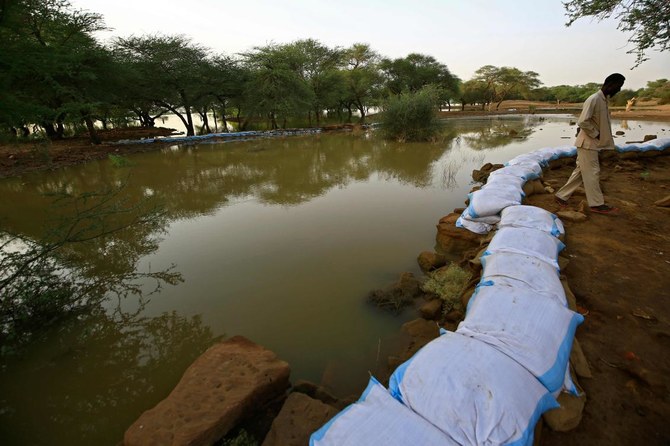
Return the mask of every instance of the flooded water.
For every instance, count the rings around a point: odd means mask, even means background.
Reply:
[[[4,445],[112,445],[120,441],[126,428],[142,413],[166,396],[191,362],[217,339],[240,334],[270,349],[292,365],[291,380],[305,379],[329,386],[337,395],[358,394],[369,378],[384,362],[402,323],[416,315],[410,311],[394,316],[366,303],[367,292],[391,284],[403,270],[420,274],[415,260],[420,251],[433,249],[437,220],[462,204],[471,186],[470,172],[486,162],[504,162],[519,154],[545,147],[572,145],[575,128],[569,116],[508,116],[498,118],[450,119],[445,140],[436,144],[396,144],[382,141],[373,134],[346,133],[179,146],[129,157],[131,165],[125,167],[107,160],[61,170],[0,181],[0,225],[31,238],[39,237],[63,211],[52,207],[48,193],[65,189],[72,193],[94,192],[122,185],[122,197],[134,199],[145,198],[163,207],[166,217],[158,231],[150,232],[137,227],[88,248],[86,256],[92,275],[115,271],[157,271],[174,264],[184,281],[142,301],[132,297],[108,302],[88,314],[70,319],[43,333],[20,355],[4,359],[0,371],[0,443]],[[640,141],[646,134],[670,135],[669,123],[614,121],[614,130],[626,131],[617,141]]]

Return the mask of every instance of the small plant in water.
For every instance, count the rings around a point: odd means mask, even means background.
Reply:
[[[641,173],[640,174],[640,178],[645,181],[648,180],[649,180],[650,174],[650,172],[649,171],[645,171]]]
[[[463,310],[462,304],[460,298],[471,278],[471,274],[454,264],[452,264],[427,274],[428,278],[421,287],[423,291],[438,295],[443,301],[443,311],[446,313],[453,310]]]
[[[132,162],[127,158],[120,155],[110,154],[109,153],[108,157],[114,167],[120,168],[121,167],[127,167],[132,165]]]

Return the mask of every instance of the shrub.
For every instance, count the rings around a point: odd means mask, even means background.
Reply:
[[[463,310],[460,298],[471,278],[471,274],[459,267],[455,263],[427,274],[428,278],[422,286],[422,290],[426,292],[438,295],[444,301],[443,308],[444,312],[446,313],[452,310]]]
[[[382,131],[385,138],[401,142],[412,141],[428,141],[435,140],[441,130],[441,126],[438,115],[438,97],[437,90],[432,87],[427,87],[415,93],[405,93],[390,97],[384,105],[381,121]]]

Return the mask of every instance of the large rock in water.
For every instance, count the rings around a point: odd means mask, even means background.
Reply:
[[[309,444],[310,435],[320,428],[338,413],[337,409],[301,393],[295,392],[290,394],[277,417],[273,421],[271,429],[261,446],[301,446]]]
[[[277,358],[274,353],[240,336],[236,336],[211,347],[188,368],[173,391],[153,408],[143,413],[125,433],[123,442],[125,446],[174,445],[210,445],[220,439],[254,408],[282,394],[289,386],[289,364]]]
[[[443,254],[448,258],[460,258],[464,251],[480,245],[484,236],[472,232],[466,229],[456,227],[456,222],[460,215],[456,213],[452,213],[442,218],[441,218],[437,226],[436,245],[436,250],[439,254]]]

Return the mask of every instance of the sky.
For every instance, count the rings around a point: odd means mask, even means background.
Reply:
[[[383,57],[400,58],[414,52],[432,56],[463,81],[471,79],[478,68],[487,65],[515,67],[523,71],[536,71],[544,86],[581,85],[590,82],[601,83],[607,75],[618,71],[627,78],[624,89],[644,88],[649,81],[670,77],[670,52],[649,51],[650,60],[633,69],[636,55],[626,53],[634,47],[627,40],[632,36],[617,29],[618,21],[611,19],[599,22],[590,18],[581,19],[568,28],[561,0],[289,0],[282,1],[255,0],[70,0],[73,7],[101,14],[109,30],[98,33],[98,38],[105,42],[113,38],[154,34],[182,34],[214,52],[232,56],[271,43],[281,44],[311,37],[330,47],[349,47],[355,43],[366,43]]]

